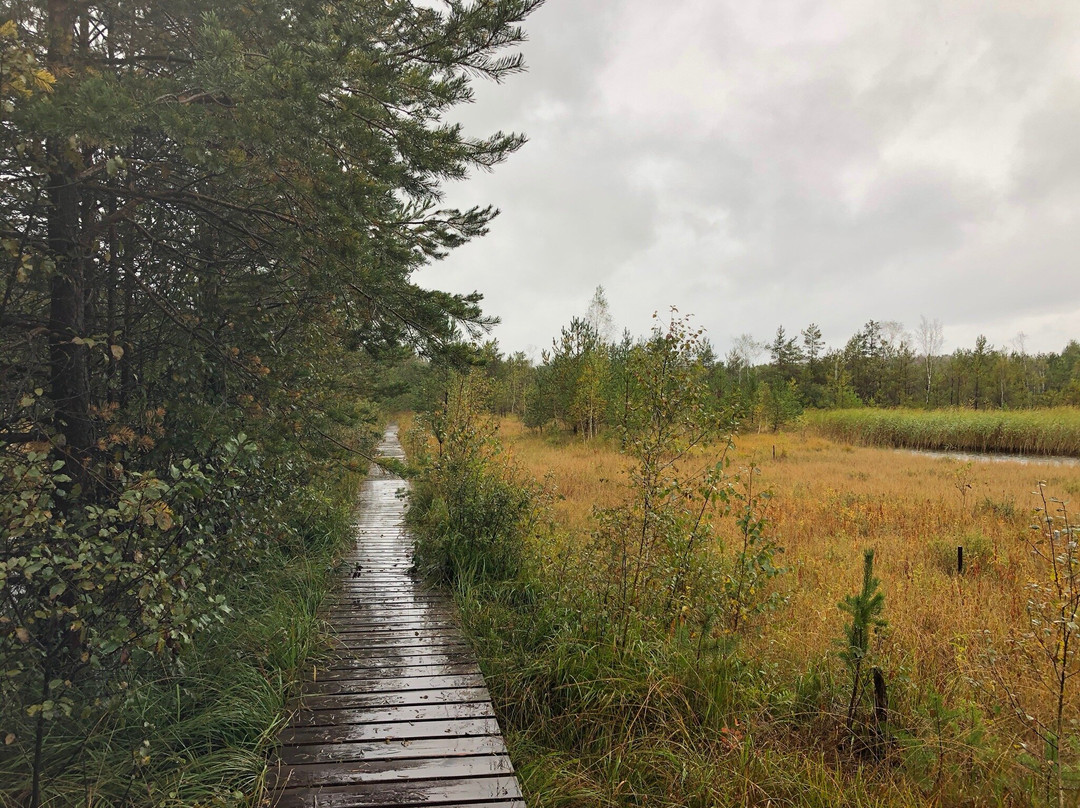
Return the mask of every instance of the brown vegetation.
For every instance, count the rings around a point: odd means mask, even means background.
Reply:
[[[791,572],[779,580],[789,599],[744,645],[748,658],[793,674],[817,669],[834,656],[845,616],[836,605],[859,586],[864,548],[876,549],[876,572],[885,595],[888,626],[873,649],[891,683],[901,679],[911,685],[894,691],[903,725],[932,720],[947,710],[928,705],[929,693],[942,697],[944,705],[975,705],[997,736],[996,752],[1007,754],[1010,740],[1026,740],[986,665],[987,648],[1005,648],[1009,638],[1027,631],[1027,584],[1034,572],[1026,539],[1030,538],[1037,480],[1046,480],[1046,489],[1064,498],[1080,492],[1077,467],[1041,461],[973,462],[896,450],[848,446],[803,433],[738,436],[733,467],[756,465],[762,469],[762,484],[774,492],[768,515],[785,554],[779,559]],[[538,477],[548,476],[558,495],[555,505],[556,544],[583,541],[592,528],[592,509],[616,502],[625,458],[599,441],[553,439],[525,430],[516,419],[503,419],[499,432],[515,457]],[[965,571],[957,575],[956,547],[964,547]],[[1006,669],[1004,679],[1021,691],[1027,686]]]

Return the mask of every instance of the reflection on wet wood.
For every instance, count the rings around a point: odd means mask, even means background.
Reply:
[[[375,740],[392,741],[426,738],[453,738],[465,736],[499,735],[498,723],[492,718],[476,719],[456,719],[437,721],[373,724],[348,724],[325,727],[300,727],[290,726],[283,730],[279,737],[284,745],[305,745],[327,743],[344,743]]]
[[[444,675],[459,675],[479,673],[479,667],[466,655],[451,655],[441,654],[412,657],[407,660],[399,658],[387,658],[368,660],[343,660],[334,662],[329,669],[319,669],[313,676],[320,681],[330,679],[369,678],[373,676],[391,676],[399,678],[417,676]],[[382,670],[383,674],[372,673],[376,670]]]
[[[363,706],[398,706],[440,704],[458,704],[487,702],[489,698],[486,688],[480,686],[469,688],[419,689],[401,692],[351,693],[308,697],[304,699],[304,707],[312,710],[357,708]]]
[[[322,695],[334,695],[344,693],[360,693],[405,691],[419,689],[484,687],[484,682],[480,673],[470,674],[404,677],[400,678],[390,675],[382,675],[376,671],[371,674],[372,678],[358,678],[340,679],[313,683],[306,689],[307,693]]]
[[[403,525],[403,502],[395,495],[404,482],[378,469],[363,486],[355,549],[346,559],[346,580],[326,616],[334,630],[335,655],[325,667],[312,670],[293,722],[280,733],[280,761],[269,775],[275,785],[272,804],[285,808],[365,808],[431,805],[443,808],[526,808],[496,721],[484,679],[458,629],[452,605],[443,593],[427,590],[411,577],[411,539]],[[379,449],[383,455],[403,457],[393,426]]]
[[[437,719],[478,718],[495,717],[489,700],[482,702],[399,706],[377,709],[367,706],[356,709],[310,709],[306,707],[298,711],[293,720],[293,726],[301,727],[312,726],[333,726],[349,724],[379,724],[427,721]]]
[[[278,808],[369,808],[375,806],[407,806],[436,805],[446,808],[467,805],[471,808],[487,806],[502,808],[524,808],[516,778],[512,776],[491,776],[452,780],[409,780],[360,783],[344,786],[329,786],[317,788],[285,788],[279,792]]]
[[[383,782],[389,779],[403,780],[432,779],[455,779],[513,774],[507,755],[486,754],[462,756],[380,760],[290,765],[281,767],[279,775],[284,781],[284,787],[304,788],[308,787]]]
[[[343,743],[285,747],[281,752],[282,763],[294,765],[317,763],[348,762],[367,760],[386,760],[414,758],[452,757],[461,755],[506,754],[506,747],[501,737],[488,735],[445,738]]]

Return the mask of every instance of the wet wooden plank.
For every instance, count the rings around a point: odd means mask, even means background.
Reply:
[[[459,628],[451,611],[447,609],[395,607],[380,608],[376,609],[369,607],[365,609],[350,609],[347,614],[347,622],[343,622],[342,626],[365,624],[376,626],[394,625],[397,620],[403,625],[414,623],[436,622],[443,623]],[[336,613],[328,613],[325,618],[331,625],[336,625],[338,620],[342,620],[346,616]]]
[[[454,719],[392,724],[353,724],[334,726],[302,727],[291,726],[284,729],[279,737],[284,745],[339,743],[380,740],[401,740],[430,738],[452,738],[467,736],[500,735],[498,723],[492,718],[474,719]]]
[[[460,645],[465,644],[459,632],[455,630],[443,628],[426,630],[408,629],[396,631],[362,632],[336,631],[334,637],[337,641],[346,642],[358,648],[368,647],[373,648],[385,646],[426,644],[431,645],[453,644]]]
[[[479,674],[403,677],[363,678],[339,679],[313,682],[304,686],[305,696],[328,695],[350,693],[397,692],[407,690],[426,690],[459,687],[485,687],[483,677]]]
[[[349,631],[372,631],[391,630],[396,631],[417,629],[444,628],[458,629],[458,624],[448,615],[427,612],[422,614],[406,615],[398,613],[363,617],[357,616],[334,616],[333,621],[335,629],[340,632]]]
[[[339,608],[346,607],[356,609],[370,608],[385,602],[389,602],[402,606],[412,603],[414,608],[426,608],[436,606],[443,606],[450,611],[452,603],[444,596],[437,593],[411,592],[380,592],[377,597],[365,597],[371,593],[362,592],[354,596],[346,590],[340,593],[335,600],[327,602],[327,608]]]
[[[359,659],[368,656],[375,658],[394,655],[407,656],[425,655],[432,653],[468,653],[471,647],[460,639],[452,637],[412,637],[377,639],[354,639],[347,637],[334,637],[331,644],[338,649],[351,649]]]
[[[414,599],[402,599],[390,602],[372,602],[361,599],[356,603],[348,601],[343,602],[328,609],[327,613],[329,620],[344,616],[348,616],[365,619],[391,617],[436,617],[444,619],[452,619],[453,612],[449,605],[441,602],[421,602]]]
[[[342,588],[324,615],[332,631],[333,655],[311,670],[302,690],[302,701],[289,726],[280,733],[280,761],[271,774],[279,782],[270,804],[327,808],[406,808],[423,805],[455,808],[526,808],[480,671],[468,643],[464,642],[451,599],[413,577],[412,540],[403,522],[402,480],[376,470],[364,485],[354,526],[358,545],[345,559]],[[389,431],[380,452],[401,456],[394,435]]]
[[[398,599],[386,601],[370,601],[360,598],[354,600],[344,601],[328,609],[328,615],[331,619],[344,613],[356,616],[428,616],[443,615],[449,617],[452,613],[450,606],[440,601],[424,601],[416,599]]]
[[[508,800],[459,803],[440,804],[437,808],[526,808],[526,802],[522,799],[506,799]]]
[[[391,642],[414,638],[451,639],[458,643],[462,642],[461,634],[456,627],[445,625],[430,626],[426,627],[419,625],[408,625],[398,628],[388,626],[368,627],[334,627],[334,636],[339,639],[357,643],[366,641],[377,642]]]
[[[332,638],[332,644],[336,649],[351,649],[359,659],[368,656],[375,658],[394,655],[411,656],[435,653],[467,653],[471,647],[458,638],[446,636],[415,637],[361,638],[339,637]]]
[[[434,689],[442,687],[464,687],[483,686],[470,683],[482,680],[479,665],[462,656],[461,661],[442,665],[410,665],[406,664],[390,666],[330,669],[320,669],[303,683],[304,695],[316,695],[324,691],[318,686],[325,684],[335,692],[346,692],[340,689],[349,686],[344,683],[389,680],[392,684],[399,683],[398,687],[381,687],[354,689],[353,692],[384,691],[398,689]],[[402,680],[414,680],[420,678],[433,680],[432,685],[426,686],[419,682]]]
[[[346,607],[359,616],[384,614],[390,616],[415,612],[429,614],[440,612],[448,616],[453,613],[452,604],[440,599],[411,596],[393,591],[385,591],[380,594],[373,592],[366,592],[358,588],[344,593],[348,598],[333,605],[334,608]]]
[[[499,776],[449,780],[416,780],[396,784],[380,783],[366,783],[310,789],[284,789],[277,804],[278,808],[370,808],[374,806],[393,806],[397,808],[420,805],[449,807],[460,803],[473,804],[483,801],[506,804],[521,800],[521,792],[514,776]]]
[[[443,636],[452,637],[460,641],[461,637],[460,629],[453,624],[443,621],[428,620],[428,621],[407,622],[397,626],[390,624],[354,624],[334,625],[332,629],[337,637],[358,641],[365,639],[379,640],[399,638],[409,636]]]
[[[404,677],[419,675],[455,675],[473,673],[479,673],[479,667],[469,654],[430,654],[411,657],[407,660],[386,658],[351,659],[339,659],[329,662],[327,667],[318,668],[310,680],[340,678],[349,678],[351,674],[358,673],[366,678],[375,678],[385,675]],[[439,669],[443,673],[437,673],[435,669]]]
[[[415,615],[400,615],[400,614],[363,617],[339,617],[334,619],[333,625],[338,633],[378,633],[382,632],[431,631],[436,630],[456,632],[460,630],[455,621],[444,615],[427,613]]]
[[[424,646],[371,648],[366,649],[345,643],[336,643],[339,652],[350,650],[355,652],[358,658],[364,659],[381,660],[398,659],[406,662],[410,659],[418,658],[430,655],[432,651],[450,655],[456,655],[466,658],[470,656],[470,647],[463,644],[440,646],[433,648]]]
[[[283,763],[294,765],[317,763],[347,762],[363,760],[388,760],[414,758],[429,758],[439,754],[448,758],[461,755],[506,754],[505,742],[498,736],[466,736],[461,737],[389,741],[366,741],[347,743],[287,747],[282,750],[281,758]]]
[[[369,607],[365,609],[351,608],[345,613],[330,612],[325,615],[327,622],[333,625],[346,614],[352,620],[344,626],[356,623],[369,623],[375,625],[389,625],[394,620],[400,620],[406,623],[413,622],[436,621],[453,623],[453,616],[450,611],[443,609],[433,609],[429,608],[417,609],[401,607],[373,609]]]
[[[335,709],[355,709],[363,707],[417,706],[426,704],[477,703],[489,702],[490,698],[487,689],[483,687],[464,687],[465,688],[417,689],[360,693],[343,693],[327,695],[312,695],[304,698],[304,707],[314,710]]]
[[[432,642],[449,641],[461,645],[466,644],[459,631],[452,629],[431,630],[420,632],[414,629],[397,632],[352,632],[348,631],[334,632],[331,638],[337,642],[348,642],[356,646],[368,640],[373,644],[389,644],[400,641],[428,637]]]
[[[365,783],[395,783],[412,780],[451,779],[505,775],[514,773],[507,755],[485,754],[484,755],[383,760],[367,760],[344,762],[291,765],[279,767],[272,775],[277,788],[306,788]]]
[[[352,709],[345,708],[315,709],[306,706],[295,714],[291,725],[298,727],[369,724],[386,724],[442,720],[481,718],[495,718],[490,701],[478,702],[391,706],[377,708],[369,706]]]
[[[342,597],[347,598],[363,598],[370,606],[385,602],[446,603],[443,599],[437,596],[426,597],[421,593],[416,593],[411,587],[411,583],[407,581],[396,583],[388,582],[384,584],[376,583],[365,584],[357,583],[351,584],[347,583],[342,588]]]
[[[310,678],[315,679],[341,671],[358,670],[371,670],[364,676],[377,677],[376,670],[391,668],[455,665],[473,663],[473,656],[468,650],[437,653],[403,655],[394,653],[366,654],[362,657],[356,657],[345,660],[341,659],[340,653],[351,649],[341,648],[338,656],[323,663],[324,667],[316,668],[318,674]],[[391,674],[400,675],[400,672],[390,671]]]

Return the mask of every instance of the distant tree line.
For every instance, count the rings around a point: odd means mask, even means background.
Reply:
[[[826,347],[819,325],[812,323],[794,335],[781,326],[770,341],[760,341],[747,334],[737,337],[725,357],[719,357],[707,339],[702,342],[697,359],[705,367],[713,394],[746,422],[775,430],[808,408],[895,407],[1013,409],[1080,404],[1080,343],[1072,339],[1060,353],[1028,353],[1022,335],[1009,347],[995,347],[980,335],[973,346],[942,354],[942,325],[923,318],[913,335],[899,323],[870,320],[841,347]],[[615,340],[603,288],[598,289],[585,316],[571,318],[534,365],[521,351],[505,356],[494,341],[480,347],[477,358],[493,382],[492,407],[500,414],[517,414],[531,429],[559,428],[587,438],[607,427],[626,423],[627,360],[648,338],[635,338],[627,332]],[[394,371],[399,385],[407,376],[414,381],[399,388],[419,391],[417,383],[427,372],[422,361]],[[402,400],[402,406],[425,406],[423,393],[411,403]]]

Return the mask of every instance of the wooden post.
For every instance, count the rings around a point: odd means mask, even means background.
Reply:
[[[957,546],[957,574],[963,574],[963,546]]]
[[[882,670],[875,666],[872,670],[872,676],[874,696],[874,750],[879,756],[883,751],[883,747],[888,741],[888,702],[886,682]]]

